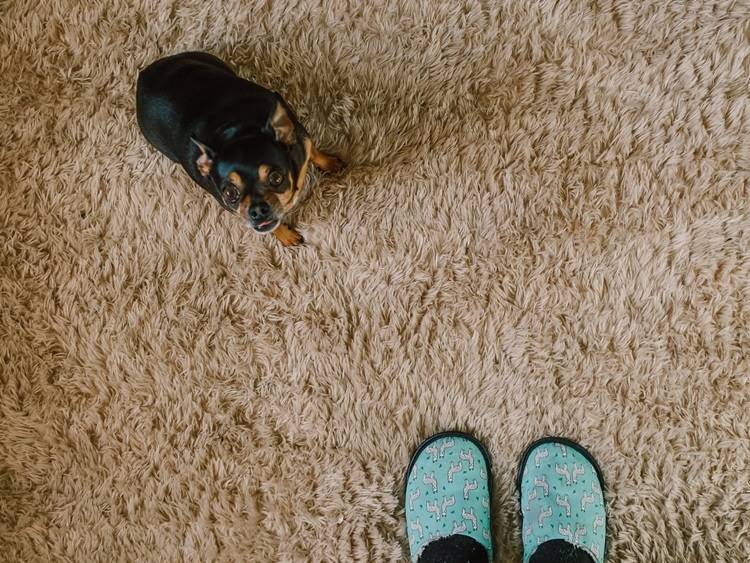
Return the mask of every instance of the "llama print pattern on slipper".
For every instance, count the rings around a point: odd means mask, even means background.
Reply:
[[[576,449],[563,443],[543,442],[530,452],[522,470],[520,497],[523,525],[524,563],[528,562],[538,546],[549,540],[562,539],[588,552],[597,563],[602,563],[604,554],[606,526],[606,516],[601,484],[596,470],[587,458]]]
[[[413,469],[409,474],[406,491],[406,514],[407,530],[412,561],[416,561],[429,542],[456,534],[469,536],[485,547],[492,561],[492,531],[490,525],[489,467],[480,449],[470,440],[460,436],[449,436],[436,439],[425,446],[414,461]]]

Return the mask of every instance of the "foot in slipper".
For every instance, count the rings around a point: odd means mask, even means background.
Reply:
[[[464,553],[473,551],[476,556],[468,559],[479,561],[492,560],[492,532],[490,522],[490,463],[482,445],[471,436],[456,432],[448,432],[433,436],[422,443],[412,458],[407,474],[405,490],[405,502],[406,522],[412,563],[421,558],[428,559],[430,551],[439,551],[443,554],[453,551]]]
[[[600,470],[595,460],[582,446],[562,438],[545,438],[532,444],[523,456],[519,470],[518,487],[522,519],[522,536],[524,548],[523,563],[556,559],[555,554],[567,553],[570,561],[603,563],[605,554],[606,513],[602,489],[603,483]]]

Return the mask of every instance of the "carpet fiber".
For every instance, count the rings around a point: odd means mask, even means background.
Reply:
[[[493,461],[497,561],[519,561],[521,546],[514,486],[516,464],[525,444],[545,434],[561,434],[584,443],[599,460],[609,487],[610,562],[748,561],[750,554],[750,7],[747,2],[514,1],[270,2],[16,0],[2,3],[0,29],[0,558],[4,561],[399,561],[405,559],[401,486],[410,453],[429,433],[454,428],[474,432],[486,443]],[[291,250],[247,230],[141,138],[133,112],[136,71],[160,56],[190,49],[207,50],[227,60],[242,75],[284,93],[319,144],[350,162],[343,176],[318,175],[314,193],[295,219],[308,244]]]

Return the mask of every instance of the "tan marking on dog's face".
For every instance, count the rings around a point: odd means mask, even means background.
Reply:
[[[267,185],[268,183],[268,178],[271,171],[271,167],[266,164],[261,164],[258,168],[258,172],[259,180],[262,184]]]
[[[239,204],[237,208],[237,214],[242,218],[247,218],[249,209],[252,204],[252,197],[249,195],[245,195],[247,196],[242,197]]]
[[[233,171],[228,174],[227,178],[229,181],[231,183],[241,191],[245,189],[245,185],[240,175],[235,171]]]
[[[273,209],[277,209],[280,202],[279,197],[280,194],[270,193],[266,193],[263,197],[266,203],[268,203]]]
[[[293,180],[291,173],[288,174],[289,184],[290,188],[278,195],[278,199],[282,206],[285,210],[289,205],[294,196],[297,191],[296,187]]]

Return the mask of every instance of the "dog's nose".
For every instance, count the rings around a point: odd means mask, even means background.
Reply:
[[[268,217],[271,211],[270,206],[265,202],[259,202],[259,203],[252,205],[249,210],[249,214],[250,218],[254,221],[259,221],[264,219]]]

